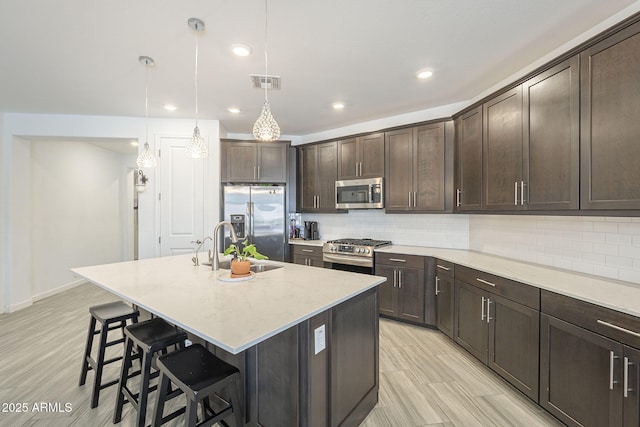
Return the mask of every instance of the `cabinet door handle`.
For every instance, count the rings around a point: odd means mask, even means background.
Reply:
[[[397,270],[393,269],[395,270],[393,271],[394,275],[393,284],[394,288],[397,287]]]
[[[417,192],[414,191],[413,194],[413,206],[414,208],[417,207]]]
[[[358,162],[355,162],[355,176],[359,176],[359,173]]]
[[[412,192],[408,192],[408,207],[412,207]]]
[[[448,267],[437,264],[437,267],[446,271],[450,271],[450,267],[449,269]]]
[[[496,286],[496,284],[489,282],[480,278],[476,278],[476,280],[487,285],[494,287]]]
[[[254,179],[257,179],[257,168],[258,167],[254,166]]]
[[[439,280],[438,276],[436,276],[435,281],[435,295],[437,296],[439,293]]]
[[[615,355],[614,351],[610,351],[610,369],[609,382],[610,390],[614,390],[614,385],[618,382],[614,380],[614,365],[615,361],[618,357]]]
[[[484,296],[480,298],[482,298],[481,309],[481,321],[484,321],[485,319],[485,300],[486,298]]]
[[[359,176],[360,176],[364,175],[362,173],[362,162],[359,162]]]
[[[258,165],[257,168],[257,179],[260,179],[261,175],[260,177],[261,174],[260,173],[260,165]]]
[[[628,392],[634,390],[629,390],[628,385],[629,387],[629,367],[631,364],[629,361],[628,357],[624,357],[623,381],[623,394],[624,398],[628,398]]]
[[[520,186],[521,205],[524,205],[525,203],[524,194],[525,182],[523,181],[521,181]]]
[[[612,324],[602,320],[597,319],[597,323],[611,328],[631,335],[636,337],[640,337],[640,333]]]
[[[461,189],[457,189],[456,192],[456,206],[461,206]]]
[[[518,183],[517,181],[513,183],[515,184],[514,199],[515,203],[514,203],[517,207],[518,203]]]
[[[487,312],[486,317],[487,323],[490,323],[491,318],[490,315],[490,306],[491,302],[490,298],[487,298]]]
[[[389,261],[396,262],[406,263],[406,260],[404,259],[393,258],[389,258]]]
[[[402,270],[398,270],[398,287],[401,288],[402,288]]]

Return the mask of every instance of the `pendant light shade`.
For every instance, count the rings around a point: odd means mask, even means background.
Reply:
[[[254,125],[253,130],[254,139],[265,142],[277,140],[280,136],[280,127],[272,115],[268,98],[268,85],[265,84],[265,101],[260,115]],[[265,48],[264,52],[265,58],[265,80],[268,76],[268,66],[267,43],[268,13],[267,4],[267,0],[265,0]]]
[[[280,135],[280,128],[273,116],[270,109],[270,104],[267,98],[265,100],[261,114],[255,123],[253,129],[253,134],[256,139],[260,141],[273,141],[278,139]]]
[[[197,121],[198,121],[198,33],[204,30],[205,26],[204,22],[202,20],[195,18],[190,18],[187,23],[190,28],[196,32],[195,57],[195,108],[196,122],[192,137],[185,147],[185,151],[188,157],[196,159],[203,159],[208,157],[208,149],[204,140],[201,136]]]
[[[139,56],[139,62],[145,66],[145,118],[146,122],[145,141],[143,149],[139,154],[136,163],[139,168],[152,168],[156,167],[156,160],[150,148],[148,141],[148,71],[149,67],[156,65],[153,59],[147,56]]]

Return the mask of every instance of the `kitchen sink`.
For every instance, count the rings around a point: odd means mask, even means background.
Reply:
[[[255,264],[251,263],[250,270],[256,273],[264,272],[281,268],[283,267],[281,265],[267,264]],[[219,264],[219,268],[222,269],[230,270],[230,261],[221,261]],[[211,267],[212,264],[208,262],[202,262],[201,265]]]

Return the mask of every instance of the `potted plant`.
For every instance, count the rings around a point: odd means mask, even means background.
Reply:
[[[260,260],[268,259],[268,257],[258,252],[254,243],[249,245],[246,239],[241,245],[241,246],[234,244],[229,245],[224,252],[224,256],[233,254],[233,258],[231,262],[231,273],[232,277],[240,277],[250,275],[250,263],[249,258]]]

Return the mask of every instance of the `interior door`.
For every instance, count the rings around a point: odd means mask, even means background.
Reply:
[[[204,232],[204,160],[196,160],[189,158],[185,155],[185,147],[189,137],[160,137],[160,142],[161,151],[160,162],[160,193],[159,197],[160,209],[160,255],[165,256],[190,253],[195,249],[192,241],[203,238]]]

